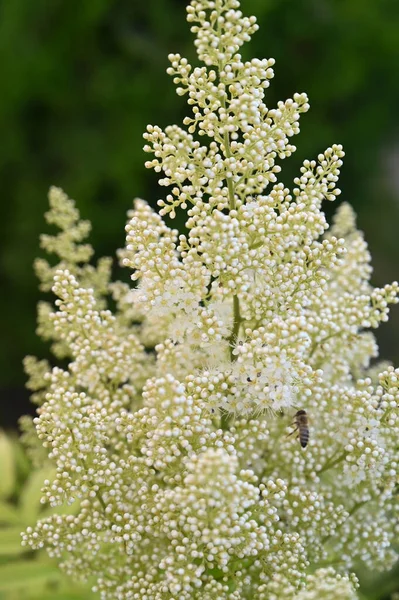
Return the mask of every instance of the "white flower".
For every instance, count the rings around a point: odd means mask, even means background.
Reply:
[[[38,440],[56,474],[44,483],[42,501],[54,507],[74,502],[76,512],[45,517],[23,534],[23,544],[46,549],[70,576],[91,579],[102,600],[163,600],[239,600],[250,597],[259,600],[355,600],[357,582],[349,573],[361,563],[371,570],[387,568],[395,561],[393,520],[397,517],[399,370],[387,364],[369,368],[378,351],[375,337],[368,330],[387,320],[390,303],[397,303],[398,283],[374,290],[370,282],[370,256],[362,234],[356,230],[354,213],[347,204],[340,205],[330,232],[321,203],[339,196],[337,183],[344,153],[341,146],[333,145],[314,160],[305,160],[292,190],[277,181],[281,160],[295,152],[290,139],[299,132],[299,117],[310,108],[306,94],[297,94],[271,108],[265,105],[265,92],[273,75],[274,59],[244,61],[238,50],[257,29],[256,18],[242,15],[238,0],[192,0],[187,10],[199,58],[206,64],[194,68],[178,54],[168,56],[178,95],[186,95],[192,112],[182,127],[147,127],[145,151],[153,155],[146,165],[161,174],[159,183],[170,188],[157,213],[138,198],[126,227],[126,248],[119,253],[137,287],[110,282],[110,260],[88,265],[92,247],[80,243],[89,231],[89,223],[81,221],[73,203],[59,190],[51,190],[49,220],[62,230],[57,236],[44,236],[42,245],[61,259],[54,268],[43,260],[36,264],[43,291],[51,288],[57,297],[55,307],[42,303],[39,308],[39,334],[53,342],[54,355],[65,360],[63,369],[29,358],[25,363],[39,408],[34,423]],[[308,413],[311,444],[305,448],[288,433],[296,409]],[[187,210],[186,233],[181,235],[162,220],[164,214],[174,217],[177,209]],[[114,313],[106,307],[109,293],[117,305]],[[26,436],[32,445],[32,433],[26,425]]]
[[[264,385],[264,394],[268,395],[270,399],[272,408],[276,411],[296,405],[298,388],[295,385],[295,381],[298,381],[298,374],[293,368],[289,360],[283,355],[268,358],[266,362],[266,367],[261,372],[259,378],[259,383]]]

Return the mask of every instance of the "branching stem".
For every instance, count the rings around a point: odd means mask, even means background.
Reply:
[[[242,321],[240,310],[239,298],[237,294],[234,294],[233,299],[233,326],[231,335],[229,339],[230,359],[233,363],[236,359],[236,355],[233,353],[236,346],[240,325]],[[228,191],[229,203],[229,207],[231,211],[236,210],[236,205],[234,183],[232,178],[226,175],[226,179]],[[230,158],[232,156],[231,152],[229,134],[228,130],[225,128],[223,132],[223,140],[224,150],[226,158]],[[221,427],[225,430],[229,429],[231,421],[233,417],[232,414],[226,412],[221,415]],[[221,102],[225,110],[226,108],[226,98],[224,94]]]
[[[318,471],[317,472],[318,475],[332,468],[338,464],[345,459],[347,455],[347,453],[345,450],[343,453],[339,455],[336,459],[332,460],[327,460],[327,461],[323,467]]]

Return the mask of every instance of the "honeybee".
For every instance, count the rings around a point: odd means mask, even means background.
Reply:
[[[290,433],[287,437],[288,437],[298,431],[298,438],[303,449],[307,446],[309,439],[308,417],[305,410],[302,409],[297,411],[295,415],[295,419],[292,425],[296,425],[294,431]]]

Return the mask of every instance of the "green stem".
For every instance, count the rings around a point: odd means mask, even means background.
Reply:
[[[349,512],[349,516],[351,516],[364,505],[368,502],[366,501],[360,501],[356,503]]]
[[[232,333],[229,340],[230,352],[230,358],[233,363],[236,359],[233,353],[236,343],[239,331],[241,320],[240,312],[239,299],[236,293],[233,297],[233,328]],[[230,210],[235,210],[236,206],[235,200],[234,187],[231,178],[226,177],[228,188],[229,194],[229,198]],[[225,131],[224,134],[225,152],[227,157],[231,156],[228,132]]]
[[[346,458],[347,454],[346,450],[334,460],[328,460],[324,466],[318,471],[317,472],[318,475],[332,468]]]
[[[105,514],[106,506],[106,505],[99,491],[95,491],[96,496]],[[87,473],[88,469],[85,459],[80,459],[80,462]],[[74,435],[72,430],[68,426],[68,429],[75,444],[76,445],[78,444],[77,443]]]
[[[224,412],[221,415],[220,422],[220,426],[222,430],[228,430],[230,427],[232,416],[230,413]]]
[[[231,362],[235,361],[237,357],[234,353],[234,348],[235,350],[238,335],[241,321],[239,299],[237,295],[233,295],[233,327],[231,335],[229,339],[230,355]]]
[[[241,320],[239,300],[238,296],[234,293],[233,300],[233,326],[231,335],[229,339],[230,358],[231,362],[235,362],[236,358],[234,354],[234,350],[236,346],[240,326],[242,319]],[[236,210],[236,205],[234,185],[232,178],[226,175],[227,189],[228,187],[229,204],[230,210]],[[223,133],[223,140],[224,150],[226,158],[230,158],[232,156],[231,152],[229,134],[226,128]],[[229,430],[233,415],[226,412],[221,415],[221,428],[225,430]],[[226,111],[226,99],[224,94],[221,103]],[[219,64],[219,71],[221,70],[221,66]]]
[[[240,312],[239,299],[237,295],[233,295],[233,330],[229,341],[230,349],[230,356],[232,363],[235,359],[233,353],[238,335],[241,319]],[[230,210],[235,210],[236,206],[234,187],[232,179],[226,176],[227,186],[228,186]],[[231,157],[230,144],[228,132],[224,131],[224,144],[226,157]],[[224,108],[226,105],[225,100],[223,100]]]
[[[348,518],[349,518],[354,514],[364,505],[368,502],[366,501],[360,501],[356,503],[355,503],[353,507],[348,512]],[[322,540],[322,544],[326,543],[329,539],[335,535],[336,535],[337,531],[343,524],[343,522],[336,530],[333,534],[325,536]]]
[[[226,177],[227,185],[228,189],[229,199],[230,210],[235,210],[236,208],[235,195],[233,182],[231,177]],[[226,157],[229,158],[231,157],[230,145],[229,136],[226,130],[223,137]],[[222,103],[225,105],[225,102]]]
[[[231,362],[235,362],[238,357],[234,354],[234,350],[236,346],[239,330],[242,319],[240,314],[240,310],[239,299],[237,295],[233,295],[233,327],[231,335],[229,339],[229,343],[230,357]],[[228,430],[230,426],[233,416],[231,413],[224,412],[221,416],[220,425],[223,430]]]
[[[95,493],[98,500],[101,505],[104,512],[105,514],[106,509],[106,505],[99,491],[96,491]]]

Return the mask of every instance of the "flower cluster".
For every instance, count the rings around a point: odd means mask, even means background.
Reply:
[[[62,368],[28,357],[25,362],[38,411],[33,422],[42,451],[34,455],[54,465],[55,477],[44,482],[42,501],[55,509],[23,534],[23,544],[47,549],[69,575],[91,581],[103,600],[301,600],[356,599],[356,571],[362,564],[373,570],[389,568],[397,558],[392,546],[399,509],[395,499],[398,485],[399,369],[373,362],[379,352],[372,330],[388,318],[389,304],[397,302],[398,283],[375,289],[370,285],[370,256],[349,204],[340,204],[330,229],[321,208],[323,200],[334,201],[340,192],[336,186],[344,152],[335,144],[314,160],[304,162],[291,190],[277,181],[281,161],[295,150],[290,138],[299,132],[299,116],[310,108],[305,94],[298,94],[269,110],[264,96],[273,74],[274,59],[244,62],[238,50],[257,29],[256,18],[242,16],[238,0],[192,0],[187,10],[201,67],[193,67],[178,54],[170,55],[169,73],[192,109],[181,127],[147,127],[145,151],[153,155],[146,165],[161,174],[160,185],[171,187],[157,214],[144,200],[136,200],[126,228],[126,246],[120,253],[122,264],[132,270],[133,288],[122,282],[111,283],[109,258],[91,267],[92,247],[82,243],[89,230],[72,202],[59,189],[51,189],[48,221],[60,227],[60,234],[42,237],[43,248],[58,255],[58,264],[35,263],[44,290],[51,288],[57,299],[54,307],[44,302],[39,308],[39,333],[52,341],[55,355],[69,362]],[[174,217],[177,211],[188,210],[185,235],[169,227],[162,216]],[[32,424],[25,418],[26,439],[33,446]],[[306,419],[300,424],[296,411],[305,411]]]

